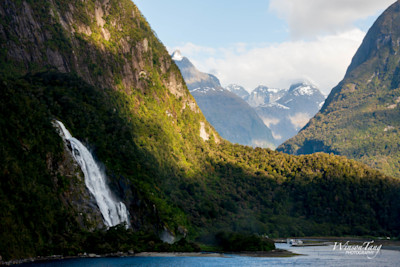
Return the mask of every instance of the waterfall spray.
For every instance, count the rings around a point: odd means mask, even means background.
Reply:
[[[87,148],[78,140],[71,135],[62,122],[56,120],[56,123],[61,131],[60,134],[66,142],[70,142],[73,157],[79,165],[84,175],[86,186],[95,199],[98,206],[103,217],[105,225],[109,227],[117,225],[124,222],[129,226],[129,217],[128,212],[124,203],[117,201],[108,187],[106,181],[106,175],[100,168]]]

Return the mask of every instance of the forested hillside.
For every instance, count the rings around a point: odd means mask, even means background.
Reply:
[[[266,149],[258,149],[232,144],[222,139],[206,121],[189,92],[178,69],[132,1],[5,1],[0,4],[1,89],[0,94],[0,171],[0,254],[5,260],[31,256],[56,254],[71,255],[87,252],[162,250],[194,250],[199,249],[186,240],[208,243],[215,243],[215,234],[221,231],[230,231],[277,236],[364,234],[373,235],[400,235],[400,182],[359,163],[342,157],[320,153],[306,156],[293,156]],[[93,200],[84,185],[82,173],[52,123],[54,119],[62,121],[72,134],[86,145],[105,169],[111,189],[126,205],[130,214],[131,228],[117,227],[106,230]],[[178,239],[186,237],[174,245],[163,244],[158,237],[166,232]]]
[[[400,177],[400,141],[399,137],[400,121],[400,84],[399,47],[400,33],[400,2],[397,1],[381,15],[368,32],[352,61],[343,80],[332,90],[320,112],[307,124],[298,135],[286,142],[277,150],[294,154],[307,154],[321,151],[334,153],[358,160],[391,176]]]

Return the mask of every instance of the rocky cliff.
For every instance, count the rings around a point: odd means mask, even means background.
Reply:
[[[56,118],[64,122],[79,139],[92,149],[97,160],[103,164],[108,176],[110,186],[130,209],[132,229],[145,231],[150,230],[158,234],[166,230],[179,234],[178,227],[184,234],[186,225],[183,219],[176,227],[167,223],[165,219],[183,215],[173,209],[163,215],[159,214],[157,205],[165,205],[165,194],[154,196],[152,178],[170,176],[175,171],[186,173],[200,167],[186,163],[193,148],[185,147],[185,140],[190,137],[195,146],[207,141],[218,142],[219,137],[203,116],[188,90],[178,69],[137,8],[131,1],[3,1],[0,5],[0,71],[2,88],[2,151],[1,156],[4,175],[0,197],[2,215],[1,228],[10,230],[1,236],[0,254],[7,258],[34,255],[38,253],[73,253],[76,243],[82,243],[83,231],[98,229],[104,226],[100,213],[84,184],[82,174],[70,155],[69,148],[63,145],[51,122]],[[172,162],[177,163],[176,167],[164,172]],[[59,232],[64,232],[69,236],[60,236]],[[153,148],[162,143],[164,148]],[[32,126],[36,131],[28,130]]]
[[[279,236],[367,234],[379,236],[399,233],[399,207],[400,182],[384,175],[360,163],[341,157],[322,153],[306,156],[293,156],[269,150],[235,145],[222,139],[205,119],[189,92],[177,67],[131,0],[87,1],[5,1],[0,1],[0,219],[0,255],[4,260],[43,255],[77,255],[81,253],[106,253],[122,251],[192,251],[200,249],[187,240],[212,244],[216,233],[223,231],[246,232]],[[65,145],[52,124],[54,119],[61,120],[75,138],[87,147],[106,173],[107,181],[115,196],[125,204],[130,214],[130,229],[122,225],[102,230],[93,202],[83,186],[82,175],[68,153],[71,148]],[[172,245],[159,239],[171,242],[176,238],[181,240]]]
[[[26,73],[47,69],[55,69],[62,73],[76,73],[88,83],[95,86],[112,88],[129,92],[140,89],[144,91],[153,80],[159,80],[175,97],[182,97],[189,107],[195,108],[194,102],[184,85],[181,76],[172,62],[164,47],[153,33],[150,27],[137,8],[128,1],[122,1],[118,2],[106,0],[88,1],[12,1],[6,0],[0,7],[0,16],[1,22],[0,31],[3,62],[11,62],[14,68]]]

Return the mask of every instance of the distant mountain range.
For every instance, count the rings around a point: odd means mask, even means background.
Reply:
[[[335,155],[320,153],[298,157],[271,150],[233,144],[223,139],[207,121],[185,83],[180,71],[139,10],[131,0],[83,1],[0,1],[0,223],[0,266],[28,261],[78,256],[85,252],[98,255],[129,254],[133,251],[198,251],[205,247],[218,251],[265,250],[270,241],[260,237],[265,234],[275,238],[295,236],[400,236],[400,180],[388,177],[364,164]],[[332,92],[321,111],[287,148],[296,153],[324,148],[343,154],[352,150],[380,163],[387,162],[399,171],[399,153],[400,53],[399,49],[400,7],[396,3],[374,26],[352,65],[346,80]],[[173,54],[176,63],[180,65],[199,104],[210,98],[221,113],[214,115],[224,122],[235,120],[247,130],[256,125],[263,131],[258,135],[268,141],[272,134],[246,101],[221,87],[215,76],[199,72],[179,54]],[[89,169],[98,174],[95,184],[107,184],[110,190],[100,190],[114,196],[112,207],[102,211],[96,193],[91,191],[86,173]],[[102,212],[113,215],[114,205],[120,212],[111,217],[115,219],[129,214],[128,224],[108,228]],[[296,86],[288,90],[295,96],[312,91],[312,86]],[[282,96],[272,104],[292,109],[290,97]],[[98,162],[82,164],[83,153]],[[63,123],[65,130],[54,127],[56,120]],[[83,149],[76,150],[77,143],[90,149],[90,154]],[[247,114],[238,103],[250,108]],[[235,243],[233,247],[224,248],[226,243]]]
[[[275,142],[279,144],[292,137],[317,113],[324,102],[325,98],[317,87],[308,82],[294,84],[288,89],[271,88],[261,85],[256,88],[249,94],[242,86],[236,85],[230,85],[225,88],[236,94],[249,103],[256,111],[259,116],[268,127],[272,130]]]
[[[242,86],[234,84],[229,85],[225,88],[222,87],[218,78],[213,75],[198,71],[188,58],[182,56],[180,51],[175,51],[171,56],[181,71],[189,89],[207,119],[224,138],[232,142],[247,145],[265,147],[272,147],[280,144],[297,134],[300,129],[318,112],[325,99],[317,87],[307,82],[294,84],[288,89],[271,88],[261,85],[256,88],[250,93]]]
[[[263,122],[252,107],[244,100],[228,90],[223,88],[217,78],[213,75],[200,72],[186,57],[183,57],[179,51],[175,51],[171,56],[181,71],[189,90],[194,97],[196,101],[206,118],[222,137],[234,143],[252,146],[274,148],[277,144],[274,139],[271,131]],[[242,93],[246,92],[243,88]]]
[[[232,84],[224,88],[231,92],[237,95],[243,99],[247,101],[247,100],[250,95],[248,91],[243,87],[239,85],[233,84]]]

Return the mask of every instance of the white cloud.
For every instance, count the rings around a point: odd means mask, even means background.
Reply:
[[[184,56],[188,57],[199,70],[216,75],[224,86],[233,83],[241,85],[250,91],[260,84],[266,85],[271,87],[288,88],[292,82],[303,80],[309,80],[316,84],[325,94],[329,94],[330,90],[342,79],[351,60],[365,35],[363,31],[354,25],[365,20],[370,24],[376,15],[391,4],[394,0],[338,0],[331,1],[313,0],[270,0],[269,10],[273,13],[277,13],[287,22],[292,39],[282,43],[249,45],[245,43],[236,44],[229,47],[215,48],[200,46],[190,43],[175,48],[181,49]]]
[[[181,50],[182,54],[190,59],[198,69],[202,71],[215,74],[224,86],[231,83],[235,83],[243,86],[250,91],[260,84],[263,84],[271,87],[288,88],[291,83],[300,79],[305,79],[313,81],[326,95],[342,79],[351,60],[366,33],[358,29],[353,29],[343,33],[318,37],[314,40],[306,41],[301,40],[284,42],[279,44],[265,45],[257,47],[253,47],[243,44],[226,48],[213,49],[189,44],[177,48]]]
[[[352,27],[354,22],[374,15],[386,8],[391,4],[395,2],[394,0],[337,0],[333,1],[311,0],[270,0],[269,8],[271,12],[277,12],[281,17],[287,21],[290,31],[292,37],[296,39],[306,37],[312,37],[318,34],[334,33],[342,31],[348,30]]]
[[[180,51],[184,53],[185,54],[200,54],[213,55],[216,53],[216,49],[209,47],[205,47],[196,45],[192,43],[187,43],[186,45],[185,43],[183,50]],[[173,48],[167,47],[167,48],[171,54],[178,48]]]
[[[300,112],[298,113],[297,113],[293,116],[289,116],[289,118],[291,122],[296,128],[298,130],[299,130],[305,126],[308,122],[310,119],[310,115],[306,113],[302,113]]]

